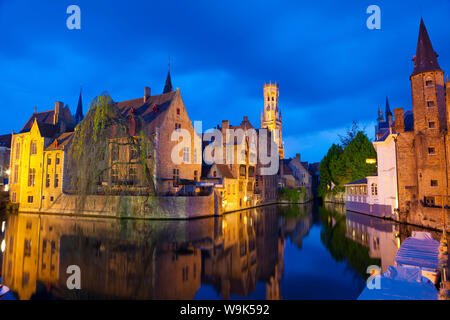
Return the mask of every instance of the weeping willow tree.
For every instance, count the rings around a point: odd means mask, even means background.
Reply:
[[[88,195],[116,196],[145,195],[149,198],[155,194],[154,171],[154,146],[151,138],[144,133],[144,121],[131,110],[127,115],[123,115],[108,93],[104,93],[93,100],[85,117],[76,128],[68,155],[68,168],[70,168],[70,191],[78,195],[77,208],[83,210]]]

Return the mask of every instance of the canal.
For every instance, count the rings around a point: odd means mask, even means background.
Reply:
[[[3,284],[12,289],[5,299],[356,299],[364,288],[368,266],[377,265],[384,271],[394,263],[395,254],[402,241],[419,229],[345,211],[345,207],[332,205],[319,206],[309,205],[269,206],[228,214],[224,216],[186,221],[156,221],[77,218],[65,216],[26,214],[3,216],[1,223],[1,275]],[[68,267],[79,266],[81,290],[69,290],[67,286]],[[432,233],[434,238],[439,239],[439,233]]]

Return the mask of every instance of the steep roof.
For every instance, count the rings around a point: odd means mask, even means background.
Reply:
[[[40,123],[53,124],[54,116],[54,110],[48,110],[50,111],[45,111],[37,113],[35,112],[29,119],[23,127],[20,132],[21,133],[27,132],[30,131],[35,119]]]
[[[82,94],[80,89],[80,93],[77,108],[74,119],[75,123],[75,125],[79,123],[83,119],[84,115],[83,116],[82,101]]]
[[[219,172],[219,175],[222,177],[227,178],[234,179],[234,177],[228,165],[224,164],[216,164],[216,167]]]
[[[57,125],[50,124],[37,122],[40,133],[42,137],[52,138],[60,131],[60,127]]]
[[[168,73],[166,79],[165,85],[164,87],[163,94],[171,92],[173,92],[173,89],[171,81],[170,71],[170,67],[169,66]]]
[[[130,112],[133,108],[133,115],[141,116],[146,123],[150,123],[160,115],[166,111],[176,96],[177,92],[172,91],[172,92],[151,96],[144,102],[144,97],[140,98],[118,102],[117,106],[122,115],[127,116]]]
[[[441,70],[437,60],[438,54],[434,50],[431,43],[427,30],[423,21],[421,18],[420,27],[418,41],[416,50],[416,54],[413,59],[414,63],[414,69],[412,75],[414,75],[423,72],[430,71]]]
[[[0,146],[10,148],[11,146],[11,142],[12,134],[6,134],[4,135],[0,135]]]
[[[55,150],[64,150],[67,145],[69,145],[73,138],[74,134],[74,132],[65,132],[60,135],[45,149],[46,151]]]
[[[389,104],[388,97],[386,97],[386,101],[385,114],[387,119],[390,114],[392,117],[392,112],[391,112]]]

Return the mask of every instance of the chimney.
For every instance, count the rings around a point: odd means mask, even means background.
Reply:
[[[395,131],[399,133],[404,132],[404,121],[403,108],[395,108],[394,111],[395,127]]]
[[[222,129],[223,133],[226,129],[229,129],[229,120],[222,120]]]
[[[147,102],[148,98],[149,99],[151,95],[151,88],[149,87],[144,87],[144,103]]]
[[[301,162],[301,158],[299,153],[297,153],[295,157],[295,159],[296,159],[299,161],[297,162]]]
[[[64,107],[64,103],[62,102],[56,101],[55,104],[54,119],[53,124],[57,124],[59,120],[59,116],[62,112]]]

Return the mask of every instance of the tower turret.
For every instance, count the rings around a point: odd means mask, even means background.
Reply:
[[[263,88],[264,104],[264,108],[261,119],[261,127],[266,128],[273,133],[274,138],[279,147],[279,154],[281,159],[284,158],[284,148],[282,140],[282,125],[281,112],[279,106],[279,87],[277,83],[268,83],[270,84],[265,83]]]

